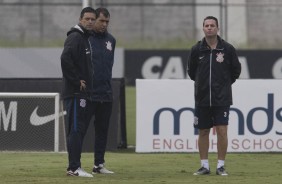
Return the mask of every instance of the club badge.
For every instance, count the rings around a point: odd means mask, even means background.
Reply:
[[[222,63],[224,60],[224,53],[218,52],[220,53],[215,54],[217,55],[216,61],[220,63]]]
[[[112,43],[109,41],[106,42],[106,47],[108,50],[112,51]]]
[[[80,106],[84,108],[86,105],[86,100],[84,99],[80,99]]]

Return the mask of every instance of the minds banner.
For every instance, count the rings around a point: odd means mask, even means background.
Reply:
[[[177,79],[173,80],[167,79],[158,80],[140,79],[136,81],[136,100],[137,104],[136,111],[136,118],[137,122],[136,131],[136,152],[198,152],[198,131],[193,128],[194,114],[194,81],[187,79]],[[282,97],[281,88],[282,80],[267,79],[263,80],[256,79],[248,80],[241,79],[236,81],[233,85],[233,104],[230,110],[228,133],[228,152],[282,152]],[[214,128],[210,133],[210,152],[217,152],[217,137]]]

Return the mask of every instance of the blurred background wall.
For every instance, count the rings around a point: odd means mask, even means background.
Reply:
[[[282,12],[282,2],[279,0],[89,0],[90,5],[96,8],[100,6],[104,6],[108,8],[111,14],[110,31],[114,34],[118,41],[119,47],[134,47],[137,43],[141,43],[137,47],[166,47],[170,48],[172,43],[177,47],[188,47],[203,36],[202,31],[202,22],[204,17],[208,15],[213,15],[219,18],[220,24],[220,33],[223,38],[233,43],[236,47],[247,48],[281,48],[282,38],[280,35],[282,28],[281,22]],[[0,0],[0,46],[62,46],[68,30],[77,23],[82,6],[82,0]],[[141,44],[145,42],[150,44]]]

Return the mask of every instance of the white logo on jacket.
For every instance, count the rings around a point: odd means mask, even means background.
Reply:
[[[200,55],[199,60],[201,60],[205,57],[203,56],[201,56]]]
[[[112,43],[109,41],[106,42],[106,47],[108,50],[112,51]]]
[[[85,49],[86,53],[86,54],[90,54],[90,52],[88,48]]]
[[[222,63],[224,60],[224,53],[218,52],[220,53],[215,54],[217,55],[216,61],[220,63]]]
[[[80,106],[84,108],[86,105],[86,100],[84,99],[80,99]]]

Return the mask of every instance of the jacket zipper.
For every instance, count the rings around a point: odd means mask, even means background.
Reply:
[[[212,51],[213,51],[211,48],[210,57],[210,67],[209,82],[209,89],[210,87],[209,92],[209,97],[210,99],[209,98],[210,104],[210,108],[212,106],[212,102],[211,87],[211,75],[212,61]]]
[[[90,48],[90,52],[91,60],[90,58],[92,69],[92,77],[91,84],[91,88],[93,91],[93,86],[94,72],[94,65],[92,59],[92,48],[91,43],[88,37],[88,41]],[[92,101],[92,98],[91,93],[89,96],[91,101]]]
[[[210,56],[210,69],[209,84],[209,88],[210,86],[209,93],[210,93],[209,96],[210,100],[209,98],[210,104],[210,108],[212,105],[212,82],[211,84],[212,80],[211,82],[212,72],[212,54],[213,50],[221,51],[224,49],[222,48],[223,49],[219,48],[221,49],[216,48],[215,49],[211,49]]]

